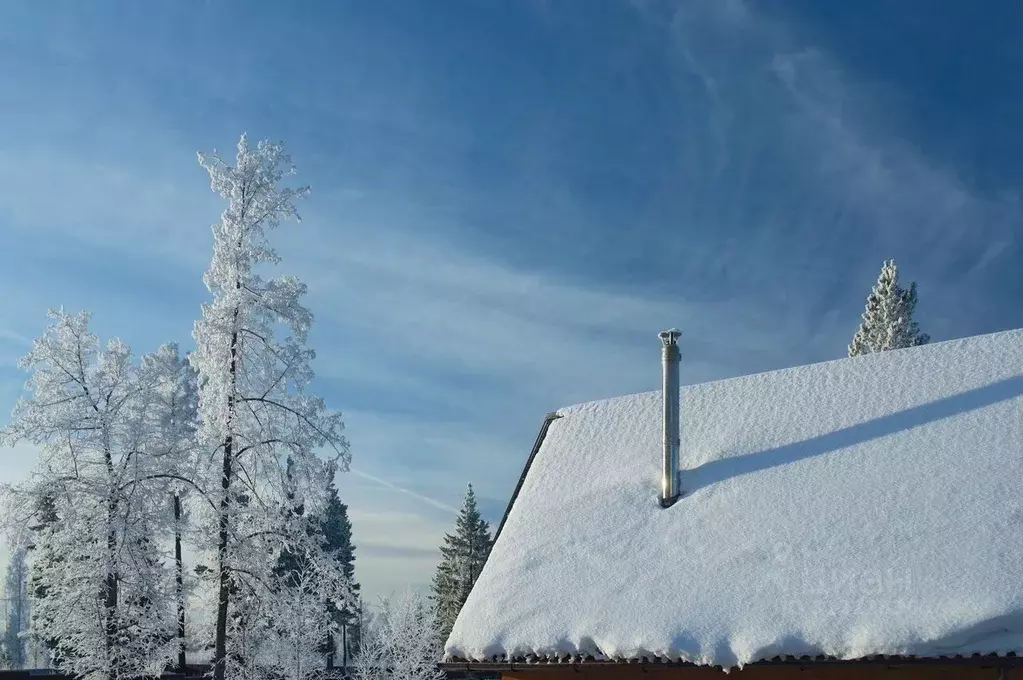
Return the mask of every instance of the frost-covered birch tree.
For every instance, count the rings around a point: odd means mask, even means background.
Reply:
[[[309,189],[281,187],[282,179],[295,171],[281,144],[263,141],[253,149],[243,134],[233,165],[216,154],[198,154],[201,165],[209,172],[212,189],[226,199],[228,205],[214,229],[213,259],[204,279],[213,299],[205,305],[193,333],[197,347],[190,359],[198,374],[201,455],[197,481],[213,504],[199,504],[206,513],[202,546],[212,552],[217,606],[214,635],[213,678],[252,678],[261,675],[259,637],[249,633],[266,620],[274,597],[273,570],[277,557],[296,535],[289,535],[280,510],[287,502],[283,467],[288,456],[293,460],[294,495],[310,512],[318,513],[325,501],[322,480],[330,468],[315,452],[328,449],[339,466],[347,467],[349,456],[340,415],[327,410],[323,400],[305,392],[313,375],[309,364],[315,353],[304,345],[313,316],[300,302],[306,286],[294,277],[264,278],[259,271],[280,261],[267,240],[267,233],[285,220],[298,217],[295,204]],[[289,335],[276,338],[283,328]]]
[[[401,593],[383,600],[380,614],[372,626],[363,631],[361,644],[354,668],[355,680],[440,680],[445,676],[438,666],[442,652],[442,641],[433,601],[416,593],[409,588]]]
[[[189,523],[189,501],[200,496],[193,494],[197,449],[197,375],[186,357],[182,357],[176,344],[168,343],[143,359],[143,370],[150,376],[152,395],[148,411],[152,455],[160,457],[163,462],[162,470],[156,478],[164,480],[168,505],[164,508],[171,518],[170,529],[174,544],[174,593],[176,624],[176,652],[178,669],[183,673],[186,662],[186,636],[185,623],[188,591],[182,554],[182,549]]]
[[[40,521],[34,539],[32,591],[35,597],[30,635],[52,647],[57,666],[79,677],[112,679],[162,671],[165,664],[170,620],[168,583],[158,542],[160,520],[153,508],[154,488],[166,462],[154,453],[146,416],[151,392],[148,373],[135,362],[128,346],[116,338],[103,347],[89,329],[89,315],[52,311],[52,322],[20,365],[32,373],[26,387],[31,395],[18,401],[4,439],[11,441],[27,440],[41,447],[39,464],[27,483],[8,490],[10,507],[26,508]],[[19,519],[8,514],[8,524]]]
[[[908,290],[899,287],[898,269],[894,259],[884,262],[877,282],[868,298],[861,320],[861,324],[848,348],[848,356],[852,357],[864,354],[927,344],[929,336],[921,332],[913,317],[917,302],[917,289],[914,281]]]

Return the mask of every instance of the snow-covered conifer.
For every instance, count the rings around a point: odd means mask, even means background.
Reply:
[[[864,354],[925,344],[929,341],[929,336],[920,332],[918,324],[912,318],[917,302],[917,291],[915,281],[908,290],[899,287],[898,269],[894,259],[884,262],[877,282],[868,298],[860,326],[848,348],[848,356],[852,357]]]
[[[26,517],[18,517],[12,508],[5,509],[5,520],[18,522],[32,534],[27,547],[30,552],[28,593],[31,601],[29,624],[29,643],[40,659],[45,659],[45,663],[54,666],[54,656],[58,643],[53,633],[55,628],[47,619],[47,612],[53,609],[41,606],[50,595],[52,587],[48,585],[49,578],[58,563],[67,559],[55,551],[56,542],[49,535],[59,529],[54,492],[37,489],[38,495],[34,498],[18,493],[13,494],[6,499],[23,505],[27,500],[31,505],[31,513]]]
[[[343,664],[357,648],[359,625],[357,618],[359,584],[355,581],[354,560],[354,546],[351,540],[352,527],[347,515],[347,506],[340,501],[334,481],[333,469],[327,473],[326,502],[321,517],[306,513],[304,506],[297,502],[292,471],[294,462],[288,458],[285,475],[287,506],[284,510],[285,520],[292,528],[290,532],[292,539],[280,555],[274,571],[277,585],[277,595],[283,599],[275,620],[283,622],[277,646],[286,657],[294,660],[292,672],[301,667],[308,673],[333,669],[336,653],[340,651]],[[296,663],[300,657],[315,658],[317,654],[321,662],[319,666]],[[307,610],[315,600],[321,602],[321,610]],[[298,620],[302,621],[301,631],[293,625]],[[304,544],[293,539],[304,536]],[[287,669],[281,669],[284,675],[291,677]],[[323,587],[334,581],[333,589]]]
[[[283,530],[280,510],[287,503],[283,469],[287,456],[293,460],[294,495],[312,514],[321,511],[325,498],[322,481],[328,466],[315,452],[330,449],[341,468],[347,466],[349,456],[340,415],[328,412],[322,400],[305,392],[313,375],[309,364],[315,353],[304,345],[313,316],[300,302],[306,286],[294,277],[264,278],[258,271],[280,260],[267,241],[267,233],[285,220],[299,217],[294,203],[308,192],[307,188],[282,188],[280,182],[295,171],[281,144],[262,141],[253,149],[243,134],[233,165],[215,154],[198,154],[201,165],[209,172],[212,188],[229,202],[214,230],[213,258],[204,280],[212,295],[193,331],[197,347],[190,359],[198,373],[201,461],[196,480],[210,502],[196,505],[206,511],[200,547],[212,552],[217,606],[214,639],[213,678],[252,678],[260,673],[258,639],[251,631],[264,619],[274,598],[273,571],[277,557],[293,538]],[[276,337],[282,326],[291,332],[284,340]]]
[[[27,659],[26,644],[23,634],[27,632],[29,621],[28,571],[27,552],[24,547],[19,547],[11,555],[7,570],[5,593],[7,604],[7,615],[6,628],[3,640],[3,647],[10,669],[25,669]]]
[[[325,641],[326,665],[328,669],[333,668],[336,661],[335,656],[339,654],[342,665],[346,665],[357,651],[361,632],[358,615],[359,585],[355,579],[355,547],[352,541],[352,525],[348,515],[347,505],[341,502],[334,481],[334,476],[330,474],[327,489],[327,504],[318,528],[327,556],[334,561],[335,567],[341,571],[350,584],[352,598],[344,608],[339,609],[330,604],[328,614],[340,629],[340,636],[335,635],[332,630]]]
[[[492,541],[488,523],[482,518],[478,509],[472,485],[469,483],[463,506],[457,519],[454,534],[446,534],[441,548],[442,560],[435,573],[432,587],[442,638],[447,638],[464,603],[481,572],[490,552]]]
[[[265,599],[268,606],[267,628],[261,633],[263,640],[258,660],[259,670],[258,677],[300,680],[322,676],[325,670],[324,655],[325,640],[340,633],[340,620],[332,613],[353,608],[351,582],[330,554],[319,548],[321,538],[308,525],[316,519],[309,518],[305,522],[296,517],[292,524],[293,537],[285,553],[290,558],[283,561],[286,567],[275,572],[275,586]],[[309,537],[310,541],[294,540],[302,536]]]

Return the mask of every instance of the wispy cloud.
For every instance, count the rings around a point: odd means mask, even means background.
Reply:
[[[977,311],[963,312],[963,295],[972,296],[971,286],[985,286],[1009,266],[1021,215],[1017,198],[1012,192],[989,193],[969,185],[950,164],[903,140],[898,98],[879,84],[865,81],[836,61],[824,45],[814,44],[774,16],[767,16],[741,0],[672,3],[653,1],[633,3],[639,13],[665,34],[666,52],[675,56],[679,70],[694,77],[676,81],[693,110],[679,112],[678,124],[695,147],[694,165],[683,165],[678,184],[698,190],[693,200],[722,234],[741,233],[737,241],[716,239],[719,248],[711,260],[742,276],[727,277],[745,293],[752,284],[775,296],[797,295],[818,320],[835,308],[848,308],[869,283],[881,259],[896,256],[906,267],[907,274],[921,281],[923,314],[934,313],[937,335],[960,333],[978,321]],[[798,293],[787,293],[797,286],[805,287]]]
[[[5,341],[26,347],[30,347],[32,343],[30,339],[14,331],[4,328],[0,328],[0,341]]]
[[[81,156],[74,152],[30,143],[16,149],[0,149],[0,182],[10,190],[0,206],[4,217],[3,228],[8,235],[28,239],[45,236],[45,243],[35,243],[51,253],[69,252],[81,243],[100,253],[133,259],[150,258],[170,266],[203,267],[208,261],[206,242],[211,238],[209,225],[219,217],[219,205],[192,153],[151,140],[135,150],[136,157],[122,157],[122,165],[114,165],[111,158]]]
[[[345,413],[355,463],[338,482],[363,546],[358,569],[369,591],[388,592],[407,580],[425,582],[469,480],[495,515],[510,493],[544,413],[567,404],[658,387],[658,329],[683,328],[683,380],[695,382],[841,356],[881,259],[895,255],[921,284],[921,315],[927,331],[940,338],[993,329],[1007,317],[977,310],[1006,301],[992,281],[1018,251],[1018,206],[1010,196],[984,194],[901,136],[885,91],[844,68],[828,51],[740,0],[635,1],[640,26],[571,33],[574,45],[521,68],[489,55],[507,78],[458,83],[434,51],[443,47],[396,39],[394,51],[346,24],[348,41],[290,17],[274,29],[308,45],[285,70],[302,74],[312,59],[347,64],[336,82],[323,72],[279,84],[258,80],[245,45],[223,45],[223,70],[204,79],[206,56],[189,60],[162,33],[148,67],[161,74],[177,63],[188,73],[188,103],[175,109],[162,98],[174,88],[107,101],[98,94],[111,74],[90,61],[96,92],[76,110],[46,78],[46,61],[31,54],[32,77],[6,73],[23,101],[48,101],[47,121],[9,112],[21,134],[0,151],[0,230],[18,252],[0,267],[0,284],[8,291],[0,339],[20,355],[55,303],[94,309],[100,334],[124,336],[140,353],[172,338],[187,346],[193,321],[207,295],[200,280],[221,206],[195,161],[194,148],[210,142],[209,111],[217,111],[217,126],[288,137],[302,181],[314,185],[301,225],[284,225],[273,238],[284,259],[280,269],[309,283],[318,390]],[[99,58],[71,23],[43,42],[59,64]],[[557,3],[536,3],[551,40],[600,12],[560,17]],[[54,143],[50,128],[75,139],[89,117],[98,121],[88,144]],[[190,36],[217,30],[215,11],[178,30]],[[586,62],[578,77],[551,76],[569,53]],[[25,376],[0,372],[0,395],[13,395]],[[352,59],[323,59],[340,43]],[[286,97],[266,96],[278,84]]]

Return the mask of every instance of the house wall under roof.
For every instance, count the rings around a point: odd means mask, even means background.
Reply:
[[[936,666],[891,666],[851,662],[846,665],[832,665],[816,667],[812,665],[779,665],[749,666],[742,670],[733,670],[729,675],[737,674],[743,680],[858,680],[870,678],[882,678],[893,680],[1023,680],[1023,668],[1003,667],[966,667],[962,665]],[[700,666],[666,667],[659,668],[636,664],[624,665],[615,664],[603,667],[529,668],[501,673],[503,680],[719,680],[728,676],[715,667]]]

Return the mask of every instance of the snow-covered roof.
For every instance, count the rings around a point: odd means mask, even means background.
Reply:
[[[691,386],[682,388],[681,464],[683,497],[669,509],[660,508],[660,393],[650,392],[561,409],[531,464],[499,538],[446,643],[447,658],[478,661],[574,655],[614,658],[660,657],[728,667],[784,655],[832,656],[846,660],[879,654],[928,656],[1023,652],[1023,329]]]

